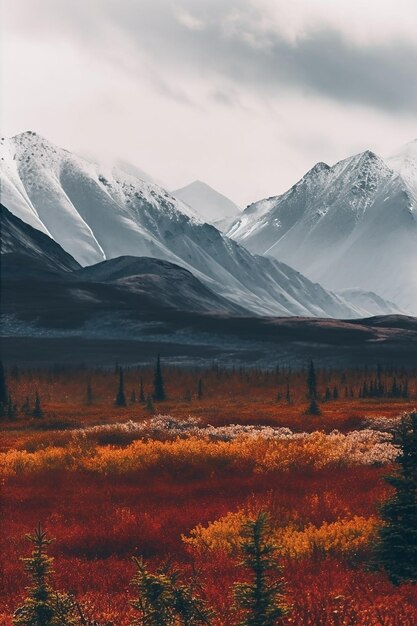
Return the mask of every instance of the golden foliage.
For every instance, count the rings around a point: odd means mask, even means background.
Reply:
[[[163,472],[179,472],[183,475],[210,475],[214,472],[229,470],[265,473],[278,471],[287,472],[301,468],[321,469],[328,466],[341,467],[364,464],[380,464],[392,461],[395,457],[396,451],[391,444],[380,440],[380,434],[373,431],[352,431],[346,435],[338,432],[327,434],[319,432],[275,439],[258,436],[242,436],[226,441],[194,436],[165,441],[139,439],[124,447],[112,445],[100,445],[88,439],[82,431],[77,431],[66,447],[50,446],[33,451],[11,449],[0,454],[0,475],[4,476],[53,470],[83,470],[102,474],[158,471]]]
[[[292,524],[282,527],[274,527],[273,540],[277,545],[281,555],[293,558],[310,557],[316,554],[339,556],[355,555],[366,547],[373,537],[377,526],[377,517],[369,517],[354,516],[354,517],[341,519],[335,522],[325,522],[318,527],[310,523],[303,528],[298,528]],[[183,542],[198,552],[213,551],[219,550],[233,555],[237,553],[241,540],[241,532],[245,523],[251,518],[252,515],[240,510],[228,514],[210,523],[205,527],[199,524],[190,532],[189,536],[182,536]]]

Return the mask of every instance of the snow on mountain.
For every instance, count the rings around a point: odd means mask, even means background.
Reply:
[[[370,315],[374,316],[400,314],[398,315],[403,315],[404,311],[393,302],[385,300],[373,292],[360,289],[345,289],[337,292],[337,294],[352,304],[353,304],[369,311]]]
[[[195,218],[191,209],[160,187],[113,168],[108,171],[101,170],[94,164],[57,147],[33,132],[26,132],[11,139],[1,141],[1,193],[3,202],[11,212],[36,228],[48,234],[83,266],[121,256],[152,257],[168,261],[184,267],[216,293],[260,315],[339,317],[343,318],[367,316],[369,311],[360,306],[350,304],[345,300],[311,281],[287,265],[269,257],[255,256],[231,239],[223,235],[214,227]]]
[[[115,163],[116,170],[121,171],[129,175],[144,181],[161,186],[161,182],[153,177],[145,171],[137,166],[129,162],[122,159],[118,159]]]
[[[356,289],[376,292],[380,296],[393,302],[406,311],[417,313],[417,197],[415,143],[391,160],[384,161],[372,152],[367,151],[339,162],[332,167],[319,162],[306,175],[284,194],[257,202],[249,206],[227,231],[227,235],[246,246],[251,252],[275,257],[289,264],[331,290]]]
[[[394,155],[387,159],[387,163],[393,170],[399,174],[406,184],[409,190],[417,201],[417,139],[416,139],[406,144]]]
[[[228,198],[211,187],[202,181],[197,180],[188,185],[172,192],[172,195],[189,205],[204,221],[212,224],[224,218],[236,217],[242,210]]]

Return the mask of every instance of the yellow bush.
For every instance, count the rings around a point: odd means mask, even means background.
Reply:
[[[312,556],[314,553],[340,555],[354,554],[363,549],[368,545],[375,532],[377,521],[375,517],[366,518],[358,516],[343,519],[330,523],[325,522],[319,527],[309,524],[302,529],[298,529],[291,525],[275,528],[272,537],[282,555],[296,558]],[[205,527],[198,525],[191,531],[189,536],[183,536],[182,540],[193,549],[199,552],[222,550],[236,555],[241,539],[242,526],[247,522],[251,515],[240,510],[211,522]]]

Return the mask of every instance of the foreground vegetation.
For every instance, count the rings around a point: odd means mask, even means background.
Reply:
[[[3,446],[0,452],[2,483],[2,594],[0,622],[10,626],[15,609],[23,605],[29,580],[19,556],[28,554],[25,537],[40,522],[57,540],[47,548],[54,559],[54,587],[77,601],[86,624],[127,626],[142,617],[131,603],[139,596],[130,583],[142,566],[150,576],[161,576],[168,564],[182,585],[199,579],[194,591],[210,609],[210,624],[233,626],[246,615],[237,613],[235,582],[250,583],[250,578],[237,576],[236,564],[242,561],[241,546],[246,530],[261,510],[270,512],[268,539],[273,543],[285,583],[285,610],[275,623],[303,625],[411,626],[417,622],[417,594],[415,585],[387,568],[375,569],[373,563],[384,516],[396,515],[394,493],[405,483],[383,480],[387,473],[392,475],[399,460],[395,433],[401,422],[398,416],[415,406],[417,399],[417,373],[386,370],[343,372],[316,371],[316,392],[320,415],[310,415],[311,393],[308,383],[309,373],[240,371],[223,372],[214,367],[208,372],[189,372],[163,368],[164,400],[153,399],[154,369],[124,370],[123,376],[124,403],[115,404],[120,392],[120,368],[113,372],[53,369],[41,372],[14,370],[6,371],[7,388],[18,411],[10,418],[3,416]],[[363,397],[363,386],[371,387],[376,395]],[[37,393],[41,415],[33,416]],[[391,394],[394,380],[401,393]],[[411,530],[416,520],[409,516]],[[23,408],[28,398],[30,410]]]

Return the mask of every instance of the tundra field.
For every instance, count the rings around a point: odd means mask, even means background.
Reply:
[[[412,584],[393,585],[384,571],[373,566],[373,547],[380,521],[380,507],[393,490],[383,477],[394,471],[398,450],[391,434],[401,415],[417,407],[417,370],[382,367],[352,370],[316,370],[319,415],[309,414],[308,371],[237,369],[229,370],[216,367],[192,371],[161,365],[166,400],[154,401],[154,369],[148,366],[106,370],[56,366],[40,370],[9,367],[4,375],[10,400],[1,418],[1,589],[0,624],[11,626],[15,609],[23,603],[29,581],[22,559],[32,551],[25,537],[40,522],[53,541],[48,552],[54,557],[53,587],[73,595],[82,608],[86,619],[101,626],[129,626],[138,616],[132,601],[133,556],[144,558],[151,571],[168,561],[187,577],[198,576],[198,591],[216,612],[209,622],[216,626],[234,626],[241,619],[233,604],[233,584],[247,579],[240,562],[241,533],[246,521],[264,510],[271,516],[271,539],[276,543],[285,583],[285,603],[291,608],[280,623],[290,626],[415,626],[417,622],[417,587]]]

